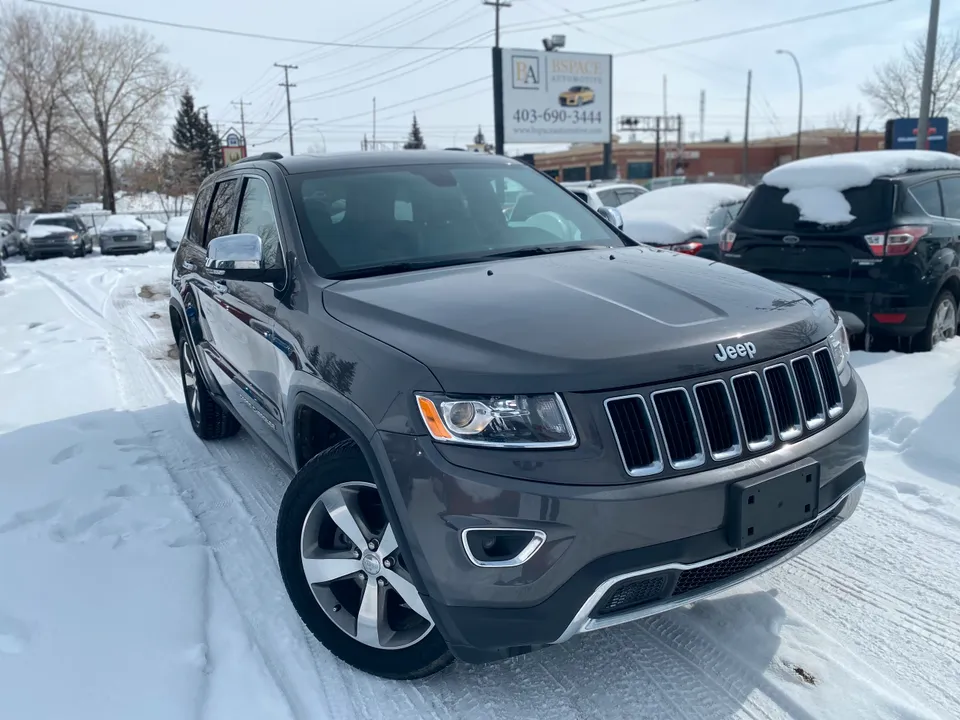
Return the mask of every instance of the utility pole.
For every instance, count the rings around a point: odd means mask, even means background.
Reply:
[[[745,112],[745,124],[743,145],[742,168],[742,179],[745,185],[747,181],[749,150],[749,126],[751,93],[752,75],[752,70],[749,70],[747,78],[746,107]]]
[[[373,131],[372,135],[374,151],[376,148],[376,99],[377,98],[373,97]]]
[[[705,142],[705,90],[701,90],[700,94],[699,117],[699,138],[700,142]]]
[[[859,152],[860,148],[861,126],[861,115],[857,115],[856,120],[855,140],[854,147],[854,152]]]
[[[664,118],[668,117],[667,88],[667,75],[664,73],[662,83],[663,109],[663,116]]]
[[[930,111],[933,77],[935,62],[939,15],[939,0],[931,0],[925,55],[924,70],[921,89],[920,112],[918,120],[916,149],[926,150],[929,144],[928,137],[928,130]]]
[[[484,5],[495,7],[495,43],[494,47],[499,48],[500,46],[500,8],[511,7],[512,3],[508,0],[483,0]]]
[[[239,106],[240,110],[241,126],[241,134],[243,141],[244,151],[246,154],[246,149],[247,143],[245,133],[245,121],[244,108],[246,105],[250,105],[253,103],[245,102],[242,98],[238,101],[231,101],[231,105]]]
[[[290,154],[294,156],[294,149],[293,128],[291,106],[290,89],[297,86],[289,83],[289,70],[294,69],[298,69],[298,66],[294,65],[275,63],[275,66],[284,69],[284,82],[279,84],[281,87],[285,87],[286,91],[287,110],[288,118],[288,127]]]
[[[656,178],[660,176],[661,137],[661,121],[667,118],[656,117],[655,122],[655,149],[654,158],[653,177]]]
[[[801,155],[802,139],[803,103],[803,86],[801,70],[799,62],[795,54],[788,50],[778,49],[775,54],[781,54],[788,55],[792,60],[795,66],[798,78],[799,98],[796,149],[796,159],[800,159]]]

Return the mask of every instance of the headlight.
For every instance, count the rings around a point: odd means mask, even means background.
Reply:
[[[849,339],[842,319],[838,321],[837,328],[829,335],[827,340],[829,348],[834,360],[838,373],[842,371],[846,365],[850,354],[850,350]]]
[[[570,447],[578,443],[572,423],[561,398],[557,394],[489,396],[485,397],[453,397],[419,394],[416,397],[419,410],[430,434],[436,441],[506,448],[547,448]]]
[[[75,243],[79,242],[79,236],[75,233],[68,236],[68,241],[75,244]]]

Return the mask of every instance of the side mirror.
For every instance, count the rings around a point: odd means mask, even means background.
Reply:
[[[284,277],[284,269],[269,269],[265,267],[261,237],[254,234],[235,234],[214,238],[208,245],[205,266],[210,274],[226,280],[261,282],[281,282]]]
[[[619,230],[623,230],[624,223],[622,215],[618,209],[610,206],[603,206],[597,209],[597,214]]]

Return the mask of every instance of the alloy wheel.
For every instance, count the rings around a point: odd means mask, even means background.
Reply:
[[[957,322],[956,308],[949,298],[942,300],[935,313],[933,324],[933,345],[956,336]]]
[[[301,534],[301,561],[304,574],[315,599],[329,619],[342,631],[359,642],[377,649],[398,650],[412,646],[424,638],[433,628],[433,622],[403,563],[392,526],[386,519],[376,486],[368,482],[347,482],[335,486],[324,492],[313,504],[305,517]]]

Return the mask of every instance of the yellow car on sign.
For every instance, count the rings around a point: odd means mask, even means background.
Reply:
[[[559,98],[560,105],[563,107],[576,106],[580,106],[593,103],[595,99],[595,93],[590,87],[584,86],[572,86],[566,91],[560,93]]]

